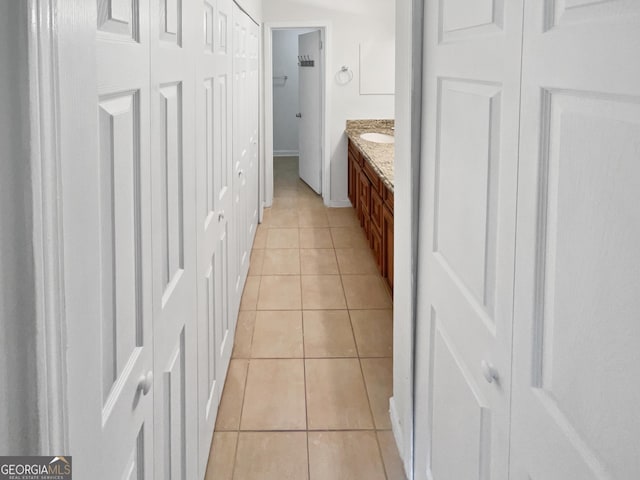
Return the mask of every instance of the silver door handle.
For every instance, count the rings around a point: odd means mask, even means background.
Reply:
[[[151,389],[153,382],[153,374],[150,370],[145,376],[144,374],[139,378],[138,385],[138,390],[142,391],[143,395],[147,395]]]
[[[482,359],[481,366],[482,373],[485,379],[488,383],[492,383],[498,380],[499,376],[497,371],[495,367],[490,363]]]
[[[297,113],[296,116],[298,118],[302,118],[302,114],[301,113]]]

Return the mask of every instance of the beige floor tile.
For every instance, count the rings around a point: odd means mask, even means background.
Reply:
[[[252,358],[303,358],[302,311],[258,311],[257,313],[253,338],[251,353]]]
[[[269,249],[286,249],[293,248],[291,249],[299,248],[299,234],[297,228],[270,228],[267,233],[266,248]]]
[[[253,249],[251,253],[250,262],[250,266],[248,274],[250,276],[257,276],[262,274],[262,268],[264,260],[265,250],[263,249]]]
[[[323,199],[319,196],[314,194],[304,194],[298,196],[298,206],[301,208],[320,208],[324,207]]]
[[[300,227],[328,227],[329,225],[326,210],[325,208],[302,208],[298,210],[299,214],[298,218]]]
[[[298,208],[298,201],[297,197],[282,197],[280,198],[274,198],[272,204],[273,208]]]
[[[302,309],[301,296],[300,276],[296,275],[282,275],[278,276],[262,276],[260,286],[257,305],[257,310],[298,310]]]
[[[385,480],[384,467],[380,455],[375,432],[364,432],[345,431],[343,432],[309,432],[309,467],[311,480]]]
[[[239,429],[243,403],[245,386],[249,361],[244,359],[232,359],[229,365],[228,371],[220,404],[216,421],[216,431],[233,431]]]
[[[357,217],[355,209],[351,207],[344,208],[327,208],[327,214],[330,227],[360,227],[359,221]]]
[[[237,457],[234,476],[234,480],[308,480],[307,437],[307,432],[241,432],[239,436]]]
[[[335,252],[333,249],[300,249],[300,257],[302,272],[302,274],[314,274],[318,275],[325,274],[338,274],[339,272]]]
[[[321,249],[324,248],[333,248],[333,246],[330,229],[326,228],[300,228],[300,248],[306,249],[311,248]]]
[[[254,249],[262,249],[266,248],[267,232],[267,228],[262,225],[258,225],[255,236],[253,246]]]
[[[274,198],[285,198],[289,197],[296,198],[298,197],[298,191],[297,187],[283,187],[276,189],[274,193]]]
[[[393,353],[393,310],[351,310],[350,313],[353,329],[360,357],[392,357]]]
[[[373,275],[343,275],[342,278],[346,298],[349,309],[387,309],[392,307],[392,300],[379,274]]]
[[[256,308],[261,277],[257,276],[253,276],[247,278],[241,300],[240,310],[255,310]]]
[[[263,224],[269,228],[298,228],[298,210],[289,208],[271,208],[269,219],[265,220],[263,217]]]
[[[241,430],[306,430],[305,407],[305,385],[303,360],[293,359],[250,360],[246,386],[244,403],[241,421]]]
[[[301,277],[302,287],[302,301],[303,309],[307,310],[314,309],[346,309],[346,303],[341,281],[340,275],[304,275]]]
[[[205,480],[232,480],[238,436],[238,432],[216,432],[214,435],[205,476]]]
[[[377,432],[378,439],[388,480],[406,480],[406,476],[404,472],[402,461],[399,455],[396,443],[393,434],[390,430]]]
[[[306,374],[307,411],[309,430],[343,429],[347,430],[366,429],[373,429],[373,424],[363,378],[358,359],[305,359]]]
[[[335,249],[336,248],[357,248],[368,249],[370,248],[364,232],[360,227],[333,227],[330,229]]]
[[[232,358],[250,358],[251,345],[255,323],[256,313],[255,309],[250,311],[240,311],[238,317],[234,341],[234,346],[232,354]]]
[[[262,275],[287,275],[291,274],[296,275],[300,275],[300,258],[298,249],[267,249],[265,251],[262,271]]]
[[[339,267],[341,274],[378,274],[378,269],[371,250],[359,248],[354,249],[336,249],[336,254]]]
[[[392,358],[362,358],[361,363],[369,400],[374,419],[375,427],[380,430],[387,429],[391,429],[391,424],[389,414],[389,400],[393,393],[393,362]]]
[[[357,353],[350,320],[347,310],[309,310],[303,312],[304,339],[305,355],[306,358],[338,357],[357,357]]]

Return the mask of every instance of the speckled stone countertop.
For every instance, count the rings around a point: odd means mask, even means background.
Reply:
[[[380,176],[384,184],[393,192],[394,186],[394,143],[389,144],[377,143],[364,140],[359,136],[363,133],[374,132],[394,135],[394,120],[347,120],[346,125],[346,133],[349,139],[359,148],[366,160]]]

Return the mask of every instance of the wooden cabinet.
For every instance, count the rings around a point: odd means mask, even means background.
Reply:
[[[349,141],[348,154],[348,195],[367,238],[379,270],[389,287],[393,291],[394,228],[393,215],[394,202],[393,193],[384,183],[376,171],[355,144]]]

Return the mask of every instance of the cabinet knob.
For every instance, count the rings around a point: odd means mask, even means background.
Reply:
[[[242,169],[238,171],[238,177],[243,177],[241,176],[245,173],[244,172]]]
[[[297,113],[296,116],[298,118],[302,118],[302,114],[301,113]]]
[[[495,367],[490,363],[482,359],[481,366],[482,373],[485,379],[488,383],[492,383],[498,380],[499,376],[497,371]]]
[[[225,214],[224,210],[219,211],[218,220],[220,222],[224,220],[225,216]]]
[[[143,395],[147,395],[151,389],[153,382],[153,375],[152,371],[148,371],[146,375],[143,374],[140,378],[138,382],[138,390],[142,391]]]

